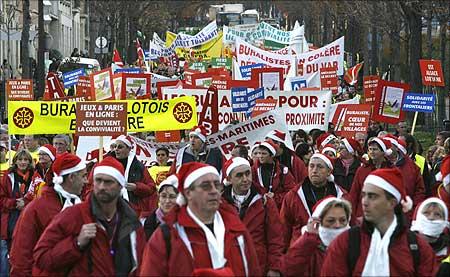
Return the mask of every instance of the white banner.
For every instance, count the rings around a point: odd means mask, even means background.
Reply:
[[[144,140],[131,136],[130,136],[133,142],[133,148],[131,151],[136,155],[137,159],[143,163],[147,167],[149,167],[151,162],[156,161],[156,150],[160,147],[165,146],[169,151],[169,155],[170,159],[174,159],[176,154],[177,150],[183,146],[183,144],[164,144],[148,142]],[[77,156],[89,162],[95,157],[92,156],[93,152],[98,151],[99,147],[99,137],[89,136],[80,136],[78,142],[76,153]],[[111,137],[103,136],[104,148],[104,154],[110,150],[111,141]]]
[[[331,91],[325,91],[316,90],[312,91],[264,91],[265,98],[277,99],[278,112],[282,112],[289,130],[295,131],[299,129],[303,129],[307,132],[315,128],[323,130],[327,130],[328,124],[329,113],[331,102]],[[223,130],[233,121],[240,120],[241,113],[232,113],[232,103],[230,90],[218,90],[218,105],[219,109],[218,114],[219,129]],[[198,114],[202,110],[205,97],[205,90],[197,89],[168,89],[162,88],[163,99],[172,99],[183,95],[194,96],[196,100],[197,110]]]
[[[231,151],[235,145],[240,144],[250,147],[254,145],[257,142],[263,141],[268,133],[274,130],[278,130],[287,134],[286,137],[285,144],[288,148],[293,149],[292,141],[286,124],[280,112],[273,110],[268,112],[247,120],[236,125],[232,125],[224,130],[208,136],[207,141],[213,147],[218,147],[228,160],[231,156]]]

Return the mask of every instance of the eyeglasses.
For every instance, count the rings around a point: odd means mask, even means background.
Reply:
[[[117,146],[114,148],[118,149],[122,149],[126,147],[123,145],[116,145]]]
[[[221,192],[222,191],[224,186],[223,185],[220,181],[215,181],[217,182],[204,182],[194,187],[194,188],[197,187],[201,188],[204,191],[208,191],[212,190],[212,189],[214,185],[215,189]]]

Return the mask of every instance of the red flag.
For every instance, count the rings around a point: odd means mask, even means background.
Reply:
[[[113,63],[114,63],[119,66],[123,66],[124,65],[122,61],[119,53],[117,49],[114,49],[113,52]]]
[[[138,64],[139,66],[143,66],[144,56],[144,52],[142,48],[138,39],[136,39],[136,44],[138,59]]]
[[[344,79],[349,85],[353,85],[356,84],[358,80],[358,76],[359,72],[363,65],[363,62],[361,62],[350,68],[349,68],[345,74]]]

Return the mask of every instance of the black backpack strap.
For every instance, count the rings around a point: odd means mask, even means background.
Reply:
[[[408,230],[407,239],[409,247],[413,260],[415,271],[417,275],[417,269],[420,262],[420,252],[419,247],[417,241],[417,234],[414,232],[410,230]]]
[[[169,226],[166,224],[164,223],[160,225],[160,229],[161,229],[166,246],[167,259],[168,257],[169,259],[171,252],[171,238]]]
[[[355,267],[360,254],[360,227],[358,226],[354,226],[349,230],[348,245],[348,261],[349,275],[352,276]]]

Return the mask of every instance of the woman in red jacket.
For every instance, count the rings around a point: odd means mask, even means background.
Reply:
[[[416,209],[414,214],[414,218],[412,222],[411,230],[419,233],[425,238],[433,249],[439,261],[440,262],[449,255],[450,245],[448,230],[448,209],[443,201],[435,197],[431,197],[422,202]]]
[[[1,218],[1,223],[0,266],[0,276],[4,276],[3,273],[9,274],[9,266],[7,257],[11,244],[12,235],[18,218],[20,213],[28,202],[24,197],[30,184],[33,173],[33,160],[28,150],[22,149],[16,153],[13,159],[13,165],[3,177],[0,184],[0,196]]]
[[[351,206],[348,201],[334,197],[326,197],[315,205],[313,214],[308,223],[305,227],[306,231],[302,236],[297,239],[293,245],[289,248],[287,253],[283,259],[283,276],[319,276],[326,252],[327,247],[338,235],[349,228],[349,221],[351,213]]]

